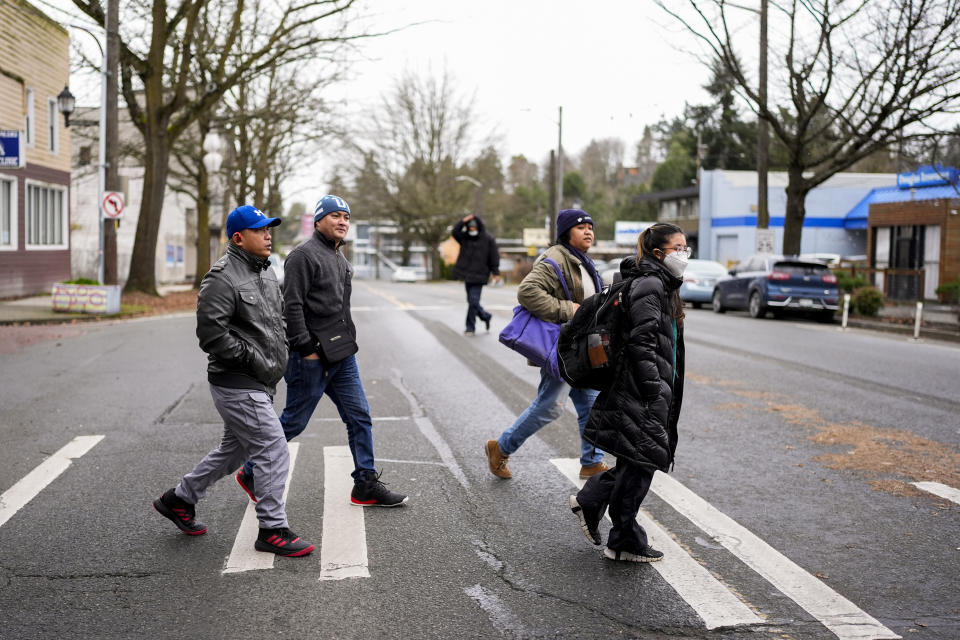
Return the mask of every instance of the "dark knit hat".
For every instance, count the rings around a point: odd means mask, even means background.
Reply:
[[[567,231],[573,227],[584,223],[588,223],[593,226],[594,222],[590,215],[581,209],[566,209],[559,212],[557,218],[556,232],[558,239]]]

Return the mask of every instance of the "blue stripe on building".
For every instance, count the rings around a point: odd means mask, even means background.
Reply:
[[[711,225],[715,227],[757,227],[757,216],[735,216],[733,217],[711,218]],[[804,219],[803,227],[818,228],[844,228],[844,218],[822,217],[808,217]],[[769,222],[769,228],[780,228],[784,227],[785,217],[770,217]]]

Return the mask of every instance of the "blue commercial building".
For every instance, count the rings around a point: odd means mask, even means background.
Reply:
[[[756,253],[757,197],[758,181],[756,172],[746,171],[708,170],[701,173],[699,196],[699,218],[697,246],[698,257],[715,260],[724,264],[733,263]],[[806,213],[801,243],[801,253],[837,254],[844,257],[866,255],[868,246],[866,219],[850,216],[874,189],[896,184],[897,175],[890,173],[838,173],[808,193],[806,200]],[[786,204],[786,189],[788,178],[786,172],[769,172],[768,177],[769,228],[774,232],[773,253],[781,253]]]

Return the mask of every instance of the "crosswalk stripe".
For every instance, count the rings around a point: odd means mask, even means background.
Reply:
[[[255,550],[254,545],[259,532],[259,522],[256,515],[256,504],[249,500],[232,549],[222,573],[224,574],[258,570],[273,569],[276,554]],[[291,482],[296,459],[300,443],[288,443],[290,461],[288,474],[282,498],[285,504]]]
[[[935,482],[913,482],[912,484],[920,489],[956,503],[960,505],[960,491],[950,486]]]
[[[78,436],[46,459],[0,496],[0,527],[4,524],[18,511],[35,497],[70,466],[73,460],[81,457],[103,439],[104,435],[89,435],[87,436]]]
[[[651,564],[681,597],[690,605],[703,621],[707,629],[740,625],[760,624],[764,621],[702,566],[647,514],[642,509],[636,520],[646,530],[651,545],[665,553],[661,561]],[[578,487],[582,487],[585,481],[579,478],[579,460],[568,458],[550,460],[560,471]]]
[[[339,580],[347,578],[369,578],[364,515],[364,508],[349,504],[349,496],[353,486],[352,473],[354,469],[352,456],[347,446],[324,446],[324,504],[321,549],[321,569],[320,580]]]
[[[895,639],[900,637],[796,564],[738,523],[718,510],[670,476],[659,472],[655,475],[651,490],[786,595],[823,624],[842,640],[868,639]]]

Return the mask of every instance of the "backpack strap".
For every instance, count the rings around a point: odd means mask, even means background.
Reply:
[[[559,264],[554,260],[548,257],[544,257],[542,262],[546,262],[552,266],[555,271],[561,285],[568,301],[573,299],[572,298]]]

